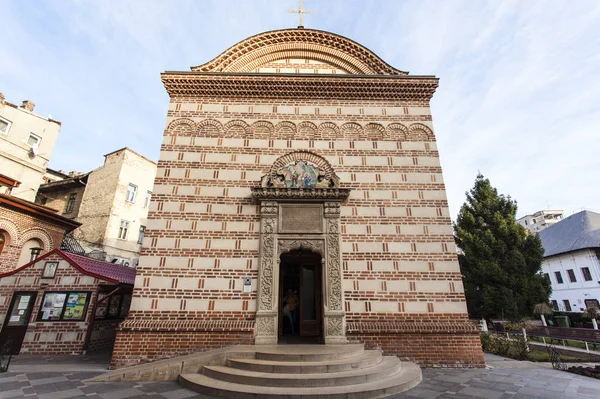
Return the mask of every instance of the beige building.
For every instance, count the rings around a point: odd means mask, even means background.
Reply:
[[[43,177],[60,131],[61,123],[57,121],[33,113],[34,106],[33,102],[26,100],[20,106],[4,101],[4,95],[0,94],[0,173],[5,176],[18,182],[16,186],[12,187],[11,194],[16,197],[30,201],[34,201],[38,188],[43,182]]]
[[[127,148],[123,148],[105,155],[104,165],[87,174],[74,174],[62,180],[52,181],[41,186],[38,195],[38,202],[51,208],[58,209],[62,216],[70,218],[83,224],[74,234],[74,238],[80,243],[87,255],[100,259],[132,266],[136,266],[143,237],[156,170],[156,163]]]

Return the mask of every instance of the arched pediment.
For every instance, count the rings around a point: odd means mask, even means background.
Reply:
[[[328,32],[308,29],[286,29],[261,33],[246,39],[236,44],[208,63],[196,67],[192,67],[192,71],[201,72],[252,72],[262,65],[279,60],[290,59],[304,59],[317,61],[351,74],[374,75],[407,75],[407,73],[396,69],[386,63],[369,49],[345,37]]]

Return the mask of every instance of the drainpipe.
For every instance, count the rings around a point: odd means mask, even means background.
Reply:
[[[85,338],[83,347],[82,354],[86,355],[87,351],[91,337],[91,336],[95,321],[95,316],[97,308],[99,304],[105,301],[115,294],[121,291],[122,287],[117,287],[106,296],[100,300],[97,300],[92,310],[90,323],[89,323]],[[98,297],[100,292],[98,290],[97,297]]]

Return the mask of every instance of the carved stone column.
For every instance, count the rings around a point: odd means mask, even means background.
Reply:
[[[344,302],[342,284],[342,267],[340,233],[340,202],[325,202],[324,211],[326,226],[326,267],[327,297],[324,319],[325,337],[325,344],[338,344],[347,343],[347,339],[345,336],[345,312],[343,308]]]
[[[278,203],[273,201],[261,201],[261,235],[259,261],[258,309],[256,316],[255,339],[255,344],[277,344],[277,301],[274,288],[277,283],[278,277],[278,264],[275,252],[275,238],[277,231]]]

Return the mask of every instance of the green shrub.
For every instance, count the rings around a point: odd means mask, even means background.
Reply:
[[[481,338],[482,346],[484,352],[495,354],[502,356],[508,356],[511,346],[511,341],[506,336],[498,334],[490,333],[481,334]]]

